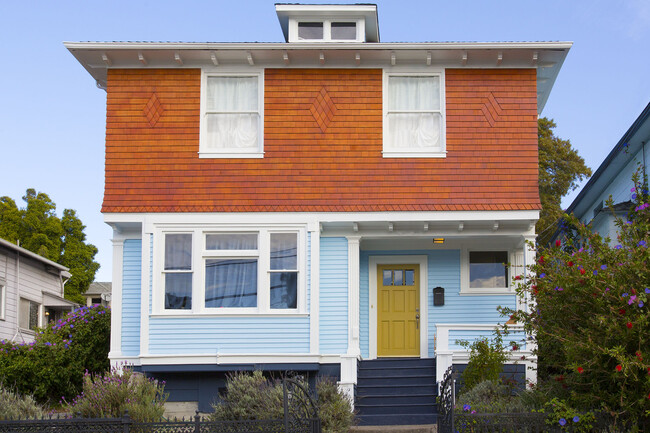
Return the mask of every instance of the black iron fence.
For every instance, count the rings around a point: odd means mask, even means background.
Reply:
[[[189,420],[163,420],[152,422],[136,422],[126,413],[121,418],[55,418],[0,420],[0,433],[186,433],[321,433],[321,423],[317,413],[317,408],[307,389],[297,381],[290,379],[283,379],[284,403],[284,415],[282,419],[268,420],[209,421],[197,414]]]
[[[440,384],[438,403],[438,433],[491,433],[495,432],[504,433],[551,433],[582,432],[586,431],[583,424],[574,423],[573,420],[564,420],[564,424],[551,425],[547,424],[548,414],[537,412],[515,413],[472,413],[455,411],[456,375],[451,366],[446,372]],[[641,432],[650,432],[650,419],[630,423],[620,419],[616,420],[604,413],[597,413],[594,420],[590,422],[588,431],[596,433],[624,433],[632,431]]]

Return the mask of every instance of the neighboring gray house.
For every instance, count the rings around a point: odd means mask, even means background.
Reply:
[[[619,217],[624,217],[632,204],[633,186],[632,175],[640,166],[643,174],[647,174],[647,163],[650,159],[650,104],[648,104],[596,171],[565,212],[573,214],[585,224],[592,223],[593,231],[605,236],[610,236],[612,243],[616,243],[617,228],[615,224],[614,214]],[[613,211],[607,207],[607,201],[611,195],[613,202]]]
[[[112,282],[92,282],[87,291],[83,295],[86,299],[86,305],[89,306],[97,304],[110,307],[111,303]]]
[[[5,240],[0,238],[0,340],[6,340],[18,342],[30,342],[34,340],[36,329],[60,318],[66,313],[75,308],[76,304],[64,299],[64,285],[71,276],[67,268]]]

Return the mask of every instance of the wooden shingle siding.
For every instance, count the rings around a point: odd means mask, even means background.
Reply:
[[[188,354],[266,354],[270,353],[299,354],[309,354],[309,317],[231,317],[203,317],[151,318],[149,348],[150,354],[190,355]]]
[[[537,144],[536,73],[534,69],[464,70],[448,69],[445,73],[446,92],[447,158],[382,158],[382,69],[267,69],[264,73],[264,159],[198,159],[201,72],[197,70],[125,70],[109,69],[108,76],[106,151],[106,187],[102,212],[192,212],[343,211],[523,210],[540,208],[537,186]],[[316,120],[310,109],[323,88],[337,109],[325,127]],[[154,94],[164,111],[153,127],[143,110]]]
[[[121,341],[121,351],[124,356],[137,356],[140,352],[140,330],[141,302],[141,266],[142,243],[140,239],[128,239],[124,241],[123,254],[122,299],[122,318]]]
[[[348,338],[348,251],[347,238],[320,238],[320,283],[319,302],[320,306],[319,317],[320,324],[319,335],[320,353],[325,354],[347,354]]]

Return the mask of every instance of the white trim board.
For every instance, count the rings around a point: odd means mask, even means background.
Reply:
[[[427,297],[428,289],[428,257],[425,255],[391,255],[389,256],[369,256],[369,304],[368,308],[369,320],[369,359],[377,359],[377,311],[375,307],[377,304],[377,265],[384,264],[419,264],[420,270],[420,358],[428,358],[428,301]]]

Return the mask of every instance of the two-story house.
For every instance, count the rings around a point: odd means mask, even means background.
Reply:
[[[20,343],[26,343],[34,341],[38,328],[45,327],[48,323],[58,320],[75,308],[76,304],[64,298],[64,287],[66,282],[71,276],[69,269],[61,265],[23,248],[4,239],[0,238],[0,339]]]
[[[537,120],[571,44],[562,42],[444,43],[381,43],[375,5],[311,5],[277,4],[276,9],[285,43],[200,43],[84,42],[64,44],[107,93],[106,148],[106,184],[102,212],[114,231],[113,319],[110,356],[113,363],[128,362],[147,373],[166,380],[171,402],[198,402],[198,409],[208,412],[227,372],[257,369],[335,376],[352,397],[365,423],[420,423],[434,420],[436,382],[448,366],[467,363],[467,354],[456,341],[489,334],[501,319],[495,307],[525,305],[515,296],[511,281],[535,258],[525,241],[534,241],[540,203],[538,195]],[[513,369],[534,381],[533,357]],[[400,392],[421,398],[402,403],[393,397]],[[532,348],[522,345],[512,358],[529,355]]]
[[[565,212],[574,215],[585,224],[592,223],[592,229],[604,237],[609,236],[612,244],[618,244],[616,240],[618,229],[615,222],[616,218],[624,218],[632,206],[634,191],[633,174],[638,171],[640,176],[640,182],[647,176],[647,164],[650,159],[650,104],[648,104],[639,116],[632,124],[611,151]],[[613,207],[610,208],[607,203],[611,196]]]

